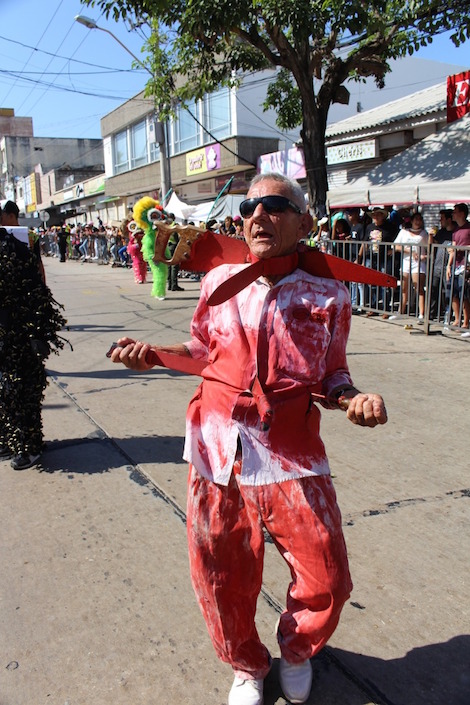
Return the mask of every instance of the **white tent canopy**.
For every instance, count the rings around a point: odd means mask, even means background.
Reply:
[[[194,205],[187,204],[180,200],[177,195],[173,193],[164,209],[168,212],[173,213],[178,220],[192,220],[197,226],[201,220],[205,222],[209,219],[213,218],[219,222],[229,215],[234,216],[238,214],[240,202],[247,197],[244,195],[231,195],[233,194],[222,195],[219,199]]]
[[[368,174],[344,186],[328,192],[329,208],[356,206],[396,204],[454,203],[470,201],[470,114],[454,122],[371,170]]]

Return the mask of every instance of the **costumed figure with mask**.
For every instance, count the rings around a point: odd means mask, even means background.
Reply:
[[[131,258],[134,277],[136,284],[143,284],[146,282],[147,270],[147,263],[144,259],[142,252],[142,242],[144,235],[143,231],[134,220],[125,219],[122,223],[121,228],[123,232],[126,232],[129,238],[129,242],[127,246],[127,251]]]
[[[168,269],[166,264],[160,261],[155,261],[155,247],[157,235],[156,228],[157,221],[164,221],[166,217],[162,207],[159,202],[150,197],[143,197],[134,205],[133,212],[134,220],[138,228],[142,229],[144,233],[142,241],[142,252],[143,258],[149,265],[152,273],[153,283],[151,295],[160,300],[164,300],[166,293],[167,273]],[[169,251],[165,253],[169,259],[170,255]]]

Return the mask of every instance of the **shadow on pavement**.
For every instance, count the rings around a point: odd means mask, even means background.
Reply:
[[[386,705],[468,705],[470,701],[470,635],[465,634],[454,637],[446,642],[417,647],[408,652],[403,658],[387,660],[345,651],[335,648],[327,648],[326,652],[349,672],[360,675],[362,681],[378,699]],[[375,683],[381,683],[380,691],[376,688]]]
[[[306,705],[337,705],[341,702],[350,705],[369,705],[373,703],[380,705],[468,705],[470,701],[470,635],[459,635],[443,643],[414,648],[402,658],[387,660],[328,647],[312,660],[314,675],[312,690]],[[265,680],[264,705],[280,705],[286,702],[279,684],[279,658],[274,658],[270,674]],[[352,684],[346,702],[343,695],[347,689],[344,679]],[[377,689],[376,683],[381,683],[381,689]]]
[[[172,377],[188,377],[190,375],[162,367],[155,367],[147,372],[139,372],[128,369],[121,365],[109,363],[112,367],[105,369],[92,371],[88,370],[78,371],[57,371],[47,368],[47,375],[53,379],[62,388],[67,389],[67,383],[62,382],[62,378],[73,378],[115,380],[121,381],[131,379],[144,383],[149,380],[154,379],[156,374],[161,374]]]
[[[122,439],[114,439],[118,445],[126,455],[133,459],[134,464],[145,464],[154,463],[163,464],[167,463],[180,464],[187,468],[187,463],[182,459],[183,452],[184,440],[184,436],[163,436],[154,435],[150,436],[126,438]]]
[[[92,324],[68,324],[65,329],[66,331],[81,332],[91,332],[95,333],[100,332],[106,332],[114,333],[120,330],[124,330],[125,326],[121,325],[117,325],[107,326],[102,324],[98,325]]]
[[[57,472],[83,474],[105,473],[128,463],[132,465],[155,463],[163,464],[167,463],[183,465],[186,473],[187,464],[182,458],[184,440],[183,436],[160,436],[121,438],[110,439],[103,433],[98,431],[83,438],[56,440],[47,442],[40,464],[41,471],[52,473]]]

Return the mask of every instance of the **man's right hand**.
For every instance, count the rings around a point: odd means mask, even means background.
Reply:
[[[113,363],[120,363],[131,369],[138,371],[144,371],[152,369],[154,365],[146,363],[146,358],[147,354],[152,347],[148,344],[126,337],[118,339],[116,348],[112,352],[110,358]]]

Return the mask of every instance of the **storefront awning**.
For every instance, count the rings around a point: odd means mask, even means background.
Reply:
[[[334,189],[328,192],[328,200],[330,208],[373,205],[435,203],[439,204],[468,202],[470,190],[470,114],[454,122],[371,170],[367,175],[340,188]]]
[[[111,196],[99,200],[99,202],[98,200],[96,205],[109,203],[121,200],[123,198],[120,196]]]

